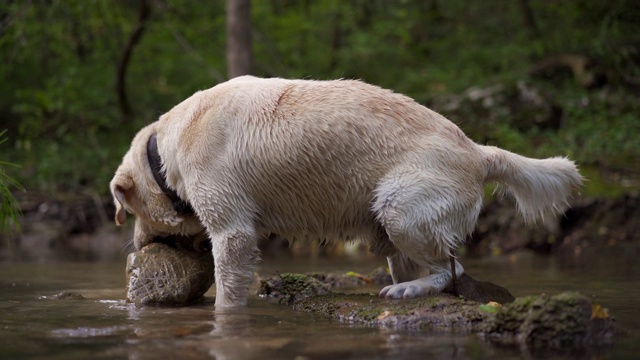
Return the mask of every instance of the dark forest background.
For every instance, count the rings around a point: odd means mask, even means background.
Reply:
[[[493,144],[531,156],[567,155],[578,161],[591,181],[588,191],[599,193],[637,186],[640,164],[640,2],[631,0],[544,0],[492,1],[450,0],[261,0],[188,0],[7,0],[0,2],[0,131],[5,131],[0,148],[0,160],[20,165],[2,169],[21,183],[29,192],[63,198],[83,193],[107,197],[109,181],[136,131],[199,89],[208,88],[238,74],[250,73],[258,76],[319,79],[356,78],[406,94],[452,119],[476,142]],[[599,181],[600,177],[616,183],[615,188]]]

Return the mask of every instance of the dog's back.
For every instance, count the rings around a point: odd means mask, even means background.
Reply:
[[[248,197],[256,225],[261,231],[278,233],[290,237],[334,237],[368,235],[377,219],[372,207],[376,199],[376,190],[389,176],[415,166],[437,178],[466,185],[476,198],[481,189],[482,165],[476,146],[455,125],[438,114],[418,104],[405,96],[354,80],[308,81],[242,77],[194,95],[202,105],[212,100],[219,106],[197,118],[182,117],[185,122],[181,138],[205,145],[204,149],[184,151],[173,159],[167,154],[167,162],[193,162],[181,167],[185,173],[195,169],[209,174],[181,174],[181,178],[216,179],[205,188],[191,191],[208,197],[228,186]],[[165,122],[177,121],[175,117],[166,117]],[[223,141],[216,133],[225,132]],[[205,160],[198,154],[208,154]],[[192,194],[190,201],[197,202]]]

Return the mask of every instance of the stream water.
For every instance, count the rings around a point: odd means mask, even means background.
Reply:
[[[252,298],[247,309],[221,314],[215,313],[211,299],[192,307],[137,307],[123,302],[125,292],[124,259],[110,262],[72,262],[61,260],[35,261],[9,259],[0,259],[0,359],[173,359],[404,359],[484,359],[535,358],[539,356],[520,349],[504,349],[487,344],[476,336],[442,332],[392,330],[337,322],[303,313],[292,312],[288,307],[256,297]],[[475,278],[494,282],[507,288],[516,296],[545,293],[552,294],[567,290],[578,291],[608,308],[626,334],[620,336],[613,347],[576,354],[543,354],[544,358],[634,359],[640,357],[640,306],[640,267],[637,260],[640,255],[640,248],[633,246],[619,246],[614,248],[598,249],[571,259],[539,256],[524,252],[509,256],[462,260],[467,272]],[[330,271],[357,271],[366,274],[385,262],[381,259],[363,255],[352,257],[317,258],[285,256],[278,258],[265,258],[258,271],[264,275],[287,272]]]

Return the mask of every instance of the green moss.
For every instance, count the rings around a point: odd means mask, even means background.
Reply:
[[[360,321],[369,322],[377,320],[379,316],[385,312],[385,310],[377,306],[372,306],[370,307],[366,307],[360,308],[355,310],[350,317],[356,319]]]
[[[285,273],[262,281],[258,294],[265,296],[279,298],[289,304],[293,303],[296,300],[312,296],[327,294],[332,293],[329,287],[314,277],[302,274]]]
[[[554,296],[545,295],[525,297],[517,299],[511,304],[504,305],[488,325],[486,332],[495,340],[500,340],[500,342],[525,344],[533,348],[544,347],[558,348],[579,346],[585,341],[589,327],[591,306],[588,299],[577,293],[562,293]]]

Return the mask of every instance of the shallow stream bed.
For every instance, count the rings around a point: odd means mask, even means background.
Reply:
[[[567,357],[617,359],[636,359],[640,350],[640,267],[638,260],[640,249],[634,246],[618,246],[614,248],[592,250],[570,259],[539,256],[524,252],[513,255],[480,259],[463,258],[462,262],[467,272],[478,279],[494,282],[509,289],[515,297],[543,293],[553,294],[565,291],[577,291],[608,308],[626,334],[620,336],[613,347],[571,354],[531,354],[525,349],[506,349],[493,346],[474,335],[439,332],[395,330],[342,323],[304,313],[293,312],[288,306],[256,297],[252,298],[247,309],[218,315],[214,310],[211,290],[205,302],[189,307],[134,306],[124,303],[125,291],[124,259],[113,262],[72,262],[60,260],[36,261],[4,259],[0,260],[0,359],[32,358],[37,359],[168,359],[172,358],[189,359],[425,359],[501,359],[529,357],[562,358]],[[354,271],[366,274],[385,262],[381,259],[364,255],[355,257],[317,258],[285,256],[278,258],[267,258],[260,264],[259,273],[265,275],[289,272],[332,271]],[[376,291],[370,288],[357,291]]]

